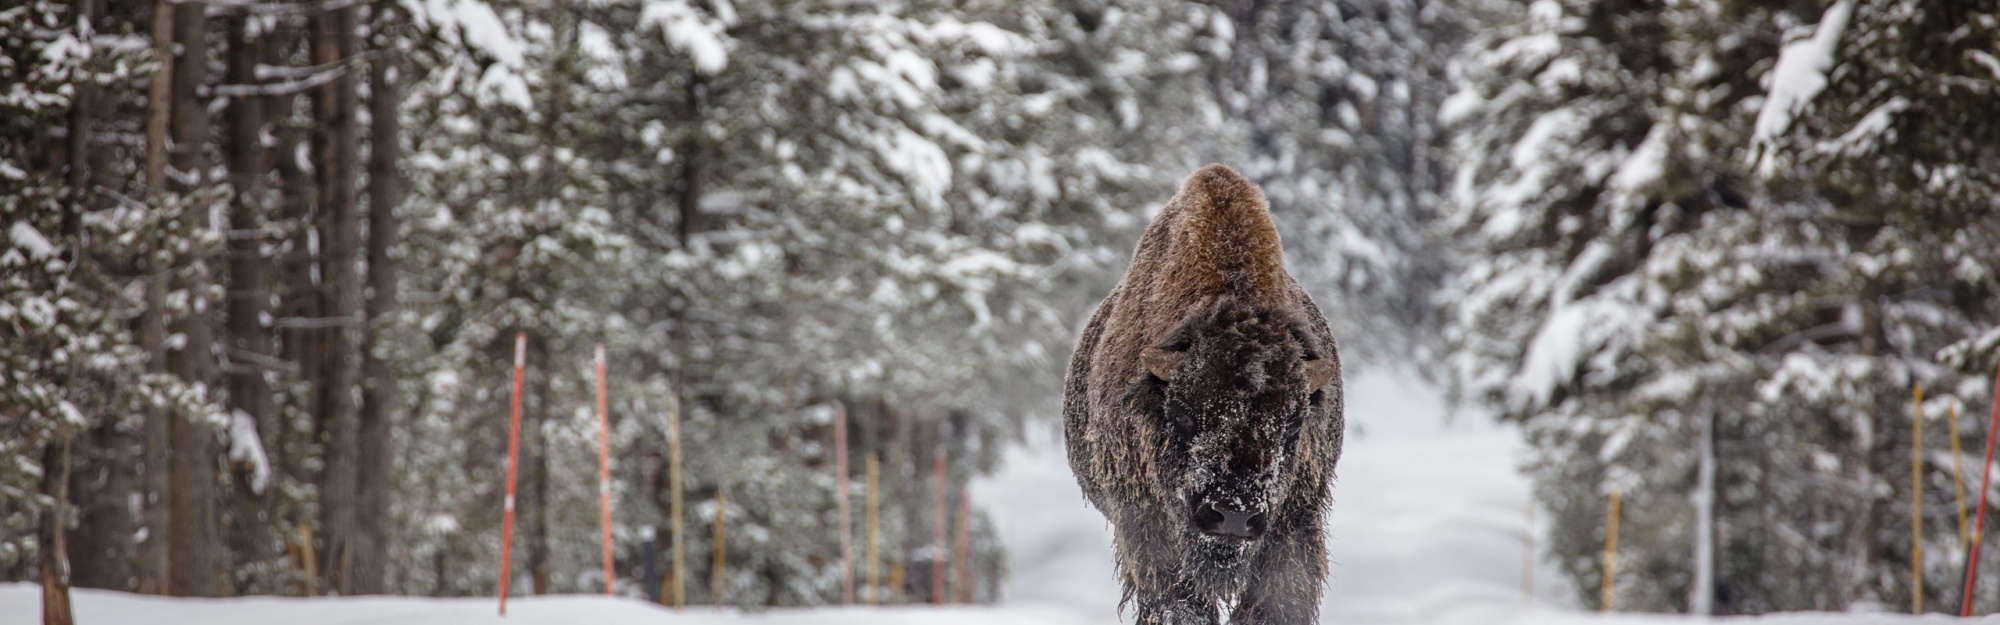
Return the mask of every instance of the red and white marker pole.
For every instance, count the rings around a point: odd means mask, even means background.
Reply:
[[[608,414],[606,386],[606,367],[603,344],[597,343],[595,349],[596,405],[599,430],[599,466],[603,561],[605,594],[609,596],[613,595],[615,578],[612,532],[612,509],[609,470]]]
[[[1987,496],[1992,472],[1996,438],[1996,433],[2000,433],[2000,368],[1996,368],[1994,395],[1991,416],[1987,433],[1987,446],[1982,473],[1977,521],[1972,536],[1972,543],[1967,566],[1967,572],[1962,594],[1961,617],[1970,617],[1972,613],[1977,574],[1980,563],[1979,556],[1983,539],[1983,531],[1987,508]]]
[[[515,506],[515,489],[517,472],[520,430],[521,399],[524,375],[525,353],[525,331],[516,335],[511,410],[511,419],[508,450],[506,491],[503,518],[503,536],[499,574],[499,614],[505,617],[511,572],[510,566]]]

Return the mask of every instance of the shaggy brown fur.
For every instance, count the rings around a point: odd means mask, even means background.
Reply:
[[[1260,189],[1239,174],[1219,164],[1196,171],[1143,234],[1127,273],[1092,316],[1072,359],[1066,380],[1064,414],[1070,462],[1087,499],[1113,523],[1125,604],[1137,602],[1139,623],[1219,623],[1221,608],[1232,603],[1231,623],[1306,623],[1315,621],[1326,564],[1322,523],[1343,434],[1342,397],[1334,338],[1318,308],[1283,268],[1281,243]],[[1234,526],[1218,523],[1224,509],[1238,516]]]

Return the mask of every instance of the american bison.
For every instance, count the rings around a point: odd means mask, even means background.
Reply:
[[[1071,361],[1065,385],[1064,419],[1069,461],[1088,501],[1112,522],[1123,593],[1120,609],[1136,601],[1139,624],[1217,624],[1226,605],[1233,624],[1313,623],[1327,567],[1322,524],[1343,439],[1342,387],[1335,342],[1320,310],[1283,267],[1280,239],[1260,188],[1226,166],[1210,165],[1194,173],[1144,232],[1127,273],[1092,315]]]

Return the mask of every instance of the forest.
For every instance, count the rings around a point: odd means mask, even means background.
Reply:
[[[595,592],[606,584],[599,561],[594,345],[606,349],[617,592],[661,601],[675,462],[682,468],[687,603],[806,607],[844,602],[841,544],[864,539],[839,519],[879,482],[882,581],[862,593],[885,604],[941,601],[930,580],[951,549],[952,600],[999,601],[1007,550],[965,488],[1034,424],[1052,419],[1075,332],[1121,272],[1137,235],[1186,174],[1211,161],[1233,165],[1264,188],[1294,273],[1327,311],[1349,369],[1404,369],[1446,386],[1461,406],[1520,426],[1535,454],[1525,467],[1551,528],[1543,553],[1595,602],[1607,492],[1626,502],[1619,571],[1618,603],[1634,610],[1729,614],[1955,603],[1970,542],[1963,492],[1977,485],[2000,339],[2000,8],[1986,1],[1152,0],[0,0],[0,579],[175,596],[490,595],[498,584],[511,377],[517,332],[527,337],[514,580],[516,594]]]

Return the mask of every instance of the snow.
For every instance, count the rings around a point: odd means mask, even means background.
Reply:
[[[228,456],[232,462],[249,462],[252,467],[250,486],[253,492],[262,495],[270,482],[271,468],[259,436],[255,419],[245,411],[235,409],[230,413],[229,430],[230,446]]]
[[[716,3],[724,9],[718,19],[705,20],[698,9],[683,0],[647,2],[640,17],[642,25],[659,27],[667,43],[674,48],[689,55],[698,71],[712,76],[726,68],[728,58],[724,30],[736,18],[728,3]]]
[[[1517,431],[1474,413],[1450,414],[1438,389],[1393,373],[1372,371],[1348,379],[1346,402],[1349,430],[1329,521],[1331,574],[1322,602],[1322,622],[1367,625],[1410,624],[1665,625],[1689,622],[1679,615],[1599,614],[1578,610],[1571,590],[1546,562],[1528,560],[1528,485],[1516,470],[1527,453]],[[1029,444],[1009,451],[998,474],[974,482],[973,499],[990,512],[1011,553],[1001,606],[783,609],[750,614],[701,606],[678,612],[633,599],[582,595],[513,598],[506,618],[497,616],[493,597],[437,599],[407,597],[174,599],[88,589],[72,590],[80,623],[256,625],[277,622],[293,625],[429,624],[602,625],[739,623],[845,625],[852,624],[1073,625],[1116,622],[1118,594],[1111,557],[1111,533],[1099,513],[1087,507],[1067,466],[1057,426],[1049,423],[1029,433]],[[1921,620],[1901,614],[1804,614],[1720,619],[1764,625],[1864,625],[1913,623]],[[31,583],[0,584],[0,625],[36,623],[40,589]]]
[[[29,257],[38,259],[48,257],[54,254],[55,248],[36,228],[25,221],[21,221],[13,224],[8,230],[9,240],[17,247],[26,251]]]
[[[1752,135],[1753,157],[1760,172],[1768,174],[1775,165],[1771,153],[1772,142],[1789,129],[1792,121],[1827,84],[1827,73],[1833,66],[1833,55],[1854,7],[1854,0],[1840,0],[1826,11],[1811,38],[1787,43],[1781,51],[1777,62],[1767,78],[1767,96],[1756,120]]]

